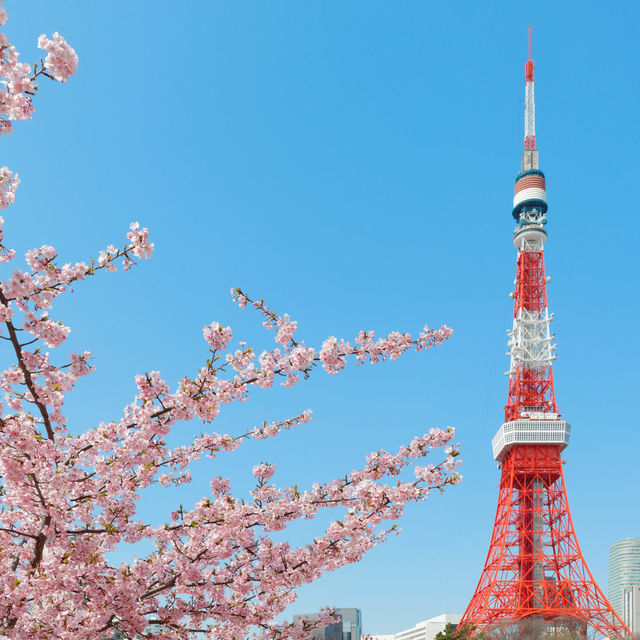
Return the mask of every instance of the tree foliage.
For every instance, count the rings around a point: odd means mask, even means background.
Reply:
[[[443,631],[439,632],[435,637],[434,640],[469,640],[473,638],[476,640],[488,640],[488,636],[478,631],[476,625],[472,623],[465,623],[461,625],[454,625],[450,623],[447,623]]]

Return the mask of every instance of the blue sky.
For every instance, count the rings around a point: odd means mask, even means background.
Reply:
[[[269,443],[256,443],[199,471],[191,492],[175,501],[198,498],[210,473],[230,475],[237,492],[247,491],[251,466],[260,459],[278,463],[278,482],[308,484],[350,471],[374,448],[395,448],[432,426],[455,425],[462,446],[464,483],[408,510],[399,535],[355,565],[302,590],[291,615],[325,606],[360,606],[368,633],[396,632],[441,612],[461,612],[473,592],[485,558],[495,510],[498,474],[489,443],[502,420],[507,387],[506,331],[511,323],[515,251],[512,244],[511,189],[521,159],[527,24],[532,23],[536,69],[537,137],[550,205],[546,262],[557,343],[556,394],[560,409],[573,428],[565,472],[573,518],[584,553],[600,585],[606,589],[608,546],[623,536],[640,536],[640,513],[636,505],[638,478],[638,214],[638,3],[540,2],[206,2],[52,2],[7,0],[8,34],[27,62],[36,59],[36,36],[60,30],[80,53],[80,72],[66,85],[43,85],[34,121],[20,124],[3,145],[2,162],[22,175],[17,204],[5,213],[7,242],[20,251],[46,243],[56,246],[65,260],[85,259],[110,242],[118,245],[132,219],[150,228],[157,255],[134,271],[93,279],[59,304],[57,315],[71,326],[70,348],[93,350],[97,370],[68,400],[74,430],[117,416],[134,393],[133,375],[157,368],[171,381],[197,368],[206,351],[200,328],[213,320],[232,325],[236,336],[261,348],[269,343],[257,317],[232,305],[228,288],[238,285],[298,320],[300,336],[317,345],[328,335],[351,338],[360,328],[413,331],[447,322],[456,332],[442,348],[376,367],[353,367],[337,378],[319,373],[307,384],[255,396],[251,403],[226,409],[216,426],[225,431],[314,409],[314,423]],[[153,494],[140,507],[147,518],[158,517],[173,497]]]

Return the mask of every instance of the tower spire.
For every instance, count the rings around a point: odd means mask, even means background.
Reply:
[[[534,75],[534,62],[531,57],[531,25],[529,25],[528,58],[525,64],[525,126],[524,149],[522,160],[522,171],[525,171],[538,168],[538,154],[536,146],[535,123]]]

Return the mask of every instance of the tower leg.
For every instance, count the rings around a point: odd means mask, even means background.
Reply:
[[[498,506],[489,552],[479,583],[461,622],[475,624],[480,632],[501,640],[543,640],[554,638],[561,640],[580,639],[602,635],[608,638],[630,640],[631,634],[595,582],[581,553],[570,515],[562,470],[561,450],[559,445],[516,445],[506,453],[503,461]]]

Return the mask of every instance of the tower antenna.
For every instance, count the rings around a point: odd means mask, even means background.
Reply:
[[[535,111],[534,88],[534,63],[531,57],[531,25],[529,25],[528,52],[528,58],[525,64],[525,127],[524,152],[522,162],[522,170],[538,169],[538,156],[536,148],[535,127]]]

